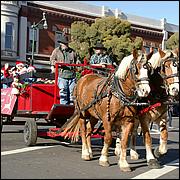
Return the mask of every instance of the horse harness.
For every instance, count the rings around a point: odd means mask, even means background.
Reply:
[[[80,114],[90,108],[94,106],[94,110],[99,119],[102,121],[102,119],[99,114],[95,107],[95,104],[99,102],[101,100],[106,97],[108,98],[107,103],[107,119],[110,120],[110,114],[109,110],[110,104],[110,100],[113,94],[117,99],[119,99],[121,103],[122,104],[128,107],[133,114],[135,115],[134,113],[129,106],[134,106],[147,105],[147,103],[138,103],[137,100],[138,96],[136,92],[137,91],[132,91],[135,93],[131,96],[127,96],[123,91],[122,87],[119,82],[117,76],[116,78],[115,73],[110,73],[110,74],[107,78],[103,78],[99,83],[97,86],[96,90],[94,92],[94,99],[87,105],[81,109],[79,108],[77,113]],[[139,83],[140,81],[149,80],[148,78],[144,78],[138,79],[137,78],[135,75],[136,71],[136,65],[133,60],[129,68],[131,77],[135,80],[136,83]],[[99,92],[98,91],[98,90],[101,85],[103,85],[102,86]],[[120,108],[117,114],[119,113],[121,109]]]

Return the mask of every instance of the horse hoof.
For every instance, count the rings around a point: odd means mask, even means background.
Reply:
[[[99,165],[105,167],[109,167],[110,165],[108,161],[99,161]]]
[[[93,157],[93,154],[90,154],[90,159],[94,158]]]
[[[124,172],[131,172],[131,171],[130,167],[120,167],[120,170]]]
[[[156,147],[154,150],[154,155],[157,159],[158,158],[162,155],[161,154],[159,150],[159,147]]]
[[[161,167],[157,159],[150,159],[148,163],[147,164],[149,168],[153,169],[157,169],[161,168]]]
[[[83,155],[82,158],[83,160],[87,161],[91,160],[90,156],[88,155]]]

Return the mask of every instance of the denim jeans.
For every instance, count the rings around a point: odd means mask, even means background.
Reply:
[[[58,77],[58,86],[60,90],[59,92],[60,98],[60,104],[73,104],[73,90],[76,83],[76,79],[75,78],[71,79],[66,79]]]

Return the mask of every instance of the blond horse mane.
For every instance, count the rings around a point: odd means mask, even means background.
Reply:
[[[121,62],[119,66],[117,72],[116,70],[115,76],[119,79],[125,79],[126,73],[127,75],[127,71],[130,67],[130,64],[133,59],[134,59],[133,54],[130,55],[125,57],[124,57]],[[141,60],[142,54],[140,54],[137,59],[138,62]]]
[[[159,52],[157,52],[154,54],[152,56],[148,61],[150,63],[151,63],[153,69],[157,69],[155,68],[160,67],[161,61],[163,59],[165,59],[171,56],[172,52],[168,50],[162,52],[166,53],[164,57],[162,59]]]

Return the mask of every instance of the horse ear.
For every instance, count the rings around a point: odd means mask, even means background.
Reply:
[[[174,49],[173,52],[175,55],[179,57],[179,48],[178,47]]]
[[[150,48],[150,52],[146,57],[148,61],[152,56],[154,52],[154,47],[152,47]]]
[[[159,48],[158,47],[158,51],[162,59],[165,55],[167,54],[165,53]]]
[[[146,57],[148,61],[152,56],[154,52],[152,52],[154,51],[150,52]]]
[[[133,51],[133,55],[134,59],[137,59],[138,57],[138,53],[136,49],[134,47]]]

